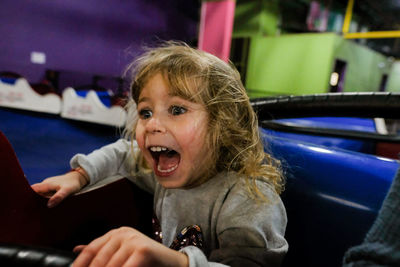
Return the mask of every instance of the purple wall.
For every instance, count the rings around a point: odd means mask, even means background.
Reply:
[[[83,73],[90,75],[95,74],[110,76],[120,76],[124,68],[140,50],[142,44],[150,44],[158,39],[165,40],[171,39],[192,42],[197,38],[200,4],[197,0],[103,0],[30,0],[26,1],[18,0],[2,0],[0,6],[0,71],[11,71],[19,73],[33,83],[41,81],[44,77],[46,69]],[[31,51],[43,52],[46,56],[46,64],[32,64],[31,59]]]

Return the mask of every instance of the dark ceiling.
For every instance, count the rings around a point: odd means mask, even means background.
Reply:
[[[368,27],[368,31],[389,31],[400,30],[400,0],[354,0],[353,19],[357,21],[359,25]],[[280,0],[280,7],[282,16],[281,29],[288,32],[309,32],[305,23],[309,10],[311,0],[301,0],[297,1],[289,0]],[[400,58],[400,38],[384,38],[380,39],[366,39],[364,44],[368,46],[372,49],[389,56]],[[345,14],[348,0],[320,0],[319,3],[334,12]],[[357,38],[356,43],[361,41]]]

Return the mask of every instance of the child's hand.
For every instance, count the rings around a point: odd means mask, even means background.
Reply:
[[[41,195],[46,197],[50,197],[47,205],[51,208],[57,205],[68,196],[77,192],[84,186],[89,183],[88,177],[86,173],[83,169],[79,169],[79,171],[72,171],[63,175],[48,178],[39,183],[32,185],[32,189],[37,193]]]
[[[190,266],[186,254],[170,249],[146,236],[133,228],[126,227],[122,227],[111,231],[101,237],[96,239],[86,246],[82,245],[74,248],[74,252],[81,252],[73,264],[74,267],[93,266],[178,266]]]

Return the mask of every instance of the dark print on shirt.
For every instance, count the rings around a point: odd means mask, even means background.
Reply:
[[[203,248],[203,235],[201,229],[198,225],[192,225],[186,227],[179,232],[174,240],[171,245],[170,248],[178,251],[179,250],[187,246],[195,246],[202,250]],[[160,224],[157,218],[154,213],[152,220],[153,231],[154,239],[162,244],[162,233]]]
[[[186,227],[176,236],[176,237],[174,241],[172,243],[170,247],[170,248],[178,251],[179,250],[187,246],[195,246],[201,249],[203,249],[203,237],[201,229],[198,225],[194,225]]]

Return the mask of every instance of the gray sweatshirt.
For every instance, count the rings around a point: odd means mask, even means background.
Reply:
[[[265,182],[258,180],[257,185],[262,192],[269,198],[269,202],[257,201],[250,197],[245,185],[245,180],[234,172],[222,172],[201,185],[190,189],[166,189],[159,184],[153,174],[140,171],[132,156],[140,151],[135,141],[132,145],[128,140],[121,139],[116,142],[94,151],[88,155],[77,154],[70,161],[72,168],[80,166],[87,171],[93,184],[107,177],[118,174],[126,177],[143,189],[154,194],[154,210],[162,228],[162,243],[169,247],[180,232],[186,227],[196,225],[200,227],[202,233],[203,245],[201,249],[195,246],[187,246],[179,250],[188,255],[190,267],[205,266],[279,266],[288,249],[288,245],[284,237],[287,220],[285,209],[281,200],[274,190]]]

